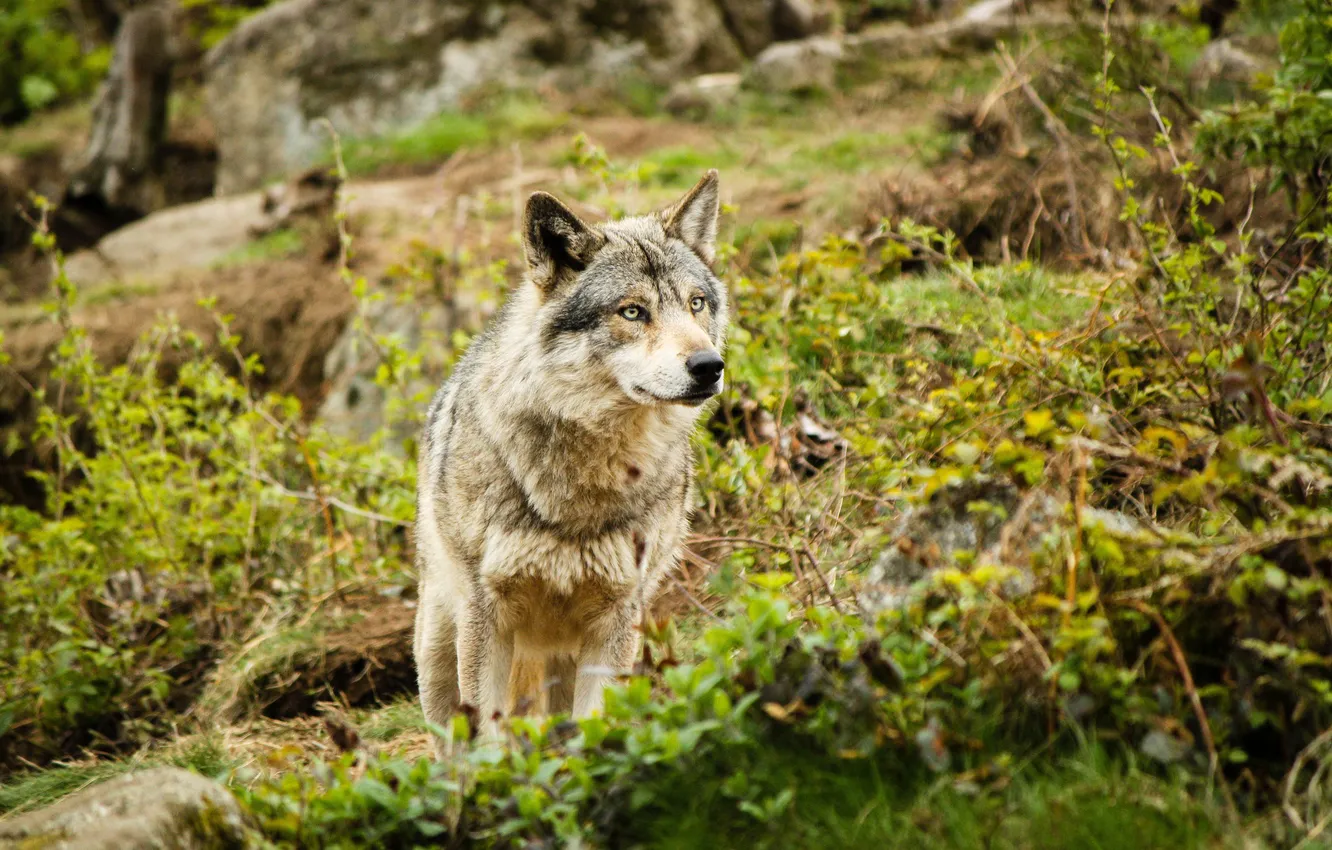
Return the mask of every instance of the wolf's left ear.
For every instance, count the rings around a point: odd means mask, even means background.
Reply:
[[[686,243],[709,265],[714,259],[718,225],[719,203],[718,172],[713,168],[707,172],[696,186],[691,189],[682,200],[662,213],[666,233]]]
[[[553,196],[543,192],[535,192],[526,204],[524,227],[524,248],[532,280],[544,292],[552,289],[565,279],[582,271],[605,243],[605,237],[585,223]]]

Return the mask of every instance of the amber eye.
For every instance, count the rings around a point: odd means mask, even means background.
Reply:
[[[632,321],[641,321],[646,319],[646,314],[643,309],[635,305],[631,305],[623,308],[619,311],[620,315],[627,320]]]
[[[705,299],[700,296],[694,296],[690,302],[690,306],[693,312],[696,313],[702,312],[706,305]]]

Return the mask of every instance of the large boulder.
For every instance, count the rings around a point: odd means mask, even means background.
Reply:
[[[488,86],[611,80],[631,70],[662,79],[737,68],[744,59],[714,0],[592,0],[583,3],[462,0],[284,0],[245,21],[206,56],[206,101],[215,128],[220,156],[217,193],[239,193],[313,164],[325,155],[330,140],[320,121],[326,118],[340,134],[363,136],[402,129],[460,105],[465,96]]]
[[[749,87],[773,93],[783,93],[832,90],[835,86],[837,70],[844,57],[841,41],[826,37],[816,37],[798,41],[777,43],[770,46],[759,55],[746,73],[744,83]]]
[[[833,22],[836,4],[835,0],[716,0],[727,27],[747,56],[756,56],[775,41],[802,39],[827,31]]]
[[[242,811],[233,796],[218,783],[179,768],[156,768],[123,776],[76,793],[48,807],[0,823],[0,850],[31,848],[50,850],[219,850],[246,847],[246,827]]]
[[[742,75],[734,72],[701,75],[678,82],[670,90],[662,102],[662,106],[673,115],[703,117],[736,102],[742,82]]]

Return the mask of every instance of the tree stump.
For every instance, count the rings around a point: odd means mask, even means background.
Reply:
[[[103,210],[134,219],[162,207],[166,201],[159,172],[160,153],[167,127],[167,109],[173,59],[172,9],[162,3],[135,9],[125,16],[116,38],[112,63],[94,106],[92,127],[88,145],[70,179],[64,204]]]

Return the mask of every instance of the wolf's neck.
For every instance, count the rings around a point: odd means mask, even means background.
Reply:
[[[489,438],[515,481],[522,487],[529,505],[548,521],[589,530],[635,522],[636,516],[645,515],[661,500],[679,496],[693,462],[689,438],[699,411],[689,408],[635,406],[607,413],[593,421],[559,416],[547,407],[519,405],[506,408],[500,399],[491,399],[494,416],[487,416]]]

